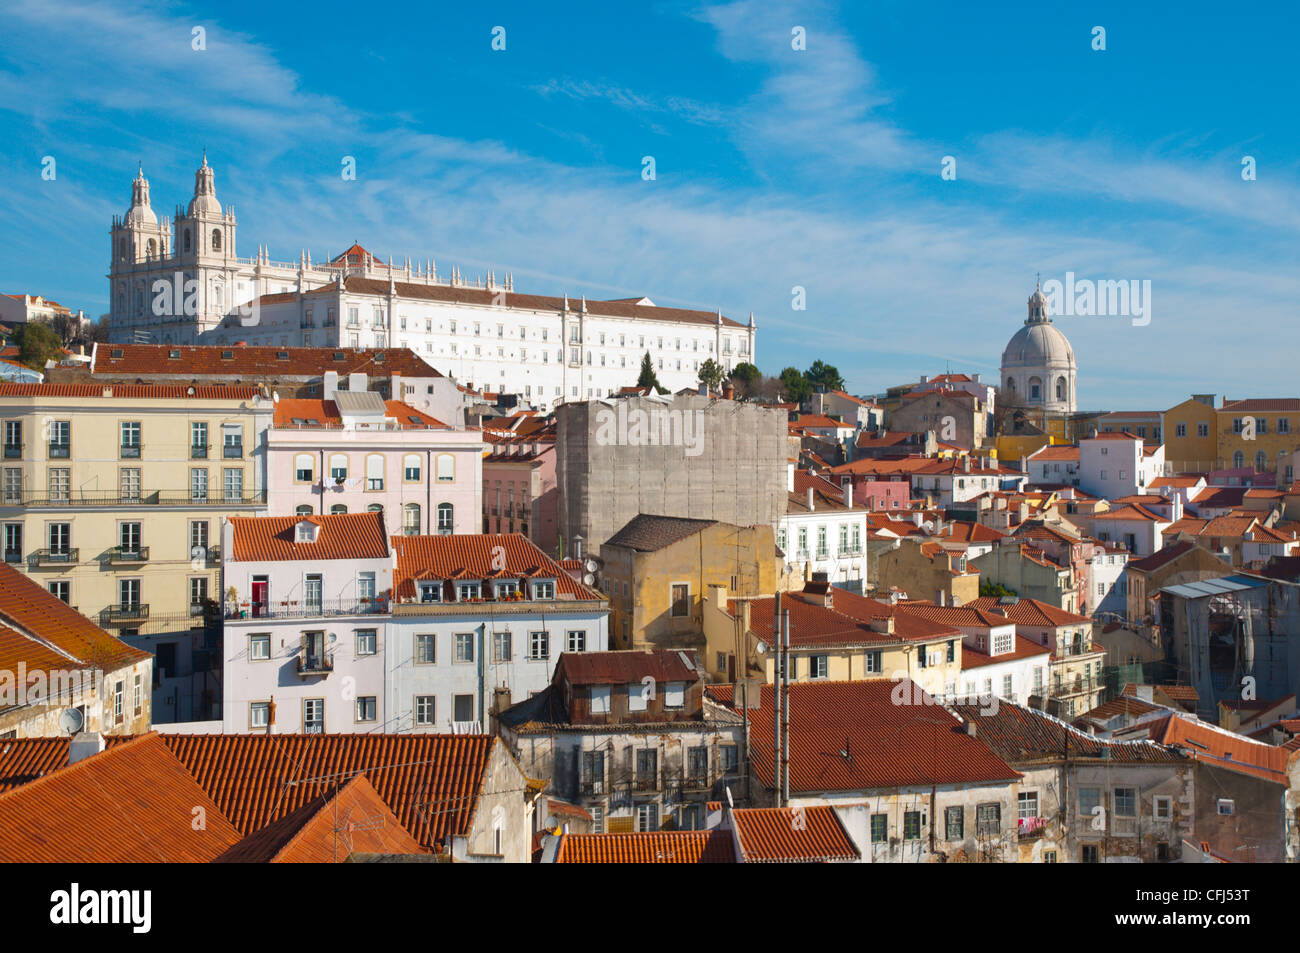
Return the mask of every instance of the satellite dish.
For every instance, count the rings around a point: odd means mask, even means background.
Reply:
[[[273,403],[279,404],[278,403],[280,399],[278,391],[272,391],[272,397]]]
[[[333,643],[337,641],[337,637],[336,633],[330,632],[328,638],[329,642]]]
[[[590,586],[594,585],[596,581],[595,575],[591,573],[584,574],[583,580],[584,584]]]
[[[588,573],[595,573],[599,567],[598,563],[593,559],[588,559],[585,564],[585,568]]]
[[[760,640],[755,647],[756,652],[761,655],[767,653],[768,649],[767,643]]]
[[[81,731],[84,725],[84,717],[81,711],[75,708],[67,708],[59,715],[59,725],[61,730],[68,735],[75,735]]]

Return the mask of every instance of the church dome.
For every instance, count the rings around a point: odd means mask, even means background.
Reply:
[[[1051,323],[1027,324],[1012,337],[1003,353],[1002,364],[1003,368],[1020,367],[1067,367],[1074,369],[1075,357],[1072,347],[1064,334]]]
[[[1027,299],[1028,315],[1023,326],[1011,338],[1002,354],[1000,391],[1003,399],[1014,405],[1040,406],[1046,410],[1056,412],[1074,412],[1077,406],[1075,393],[1077,372],[1075,353],[1064,333],[1052,323],[1047,299],[1039,288]]]

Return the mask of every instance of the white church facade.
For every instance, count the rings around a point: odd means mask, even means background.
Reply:
[[[635,383],[644,353],[650,353],[660,384],[672,391],[696,385],[699,366],[712,357],[725,371],[756,358],[756,325],[752,313],[744,324],[717,312],[661,307],[648,298],[591,300],[516,293],[512,276],[466,279],[456,268],[442,278],[433,263],[382,263],[358,244],[324,263],[314,263],[304,250],[296,263],[272,262],[264,246],[251,258],[237,257],[235,211],[217,201],[213,171],[204,157],[189,206],[159,221],[150,204],[149,185],[141,171],[133,183],[131,210],[112,224],[110,341],[131,343],[409,348],[441,372],[480,391],[513,393],[542,410],[567,400],[605,397]]]

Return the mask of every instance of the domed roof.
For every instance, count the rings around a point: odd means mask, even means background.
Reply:
[[[1075,368],[1075,357],[1072,347],[1065,335],[1050,322],[1026,324],[1013,336],[1003,353],[1002,367]]]
[[[141,164],[137,177],[133,182],[132,195],[132,205],[125,218],[125,226],[139,225],[157,226],[157,218],[150,205],[148,180],[144,177]]]
[[[1075,354],[1066,336],[1052,324],[1047,300],[1038,287],[1028,299],[1028,314],[1024,326],[1013,336],[1003,353],[1002,368],[1030,367],[1035,368],[1075,368]]]
[[[188,207],[187,217],[193,218],[197,215],[221,216],[221,207],[215,195],[214,174],[207,162],[205,151],[202,165],[196,172],[196,180],[194,196]]]

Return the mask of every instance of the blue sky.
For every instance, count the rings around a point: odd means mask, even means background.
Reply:
[[[265,242],[277,261],[335,253],[355,239],[380,256],[435,258],[441,270],[513,272],[519,290],[611,297],[646,294],[660,303],[756,314],[763,371],[828,359],[860,394],[949,368],[995,377],[1002,348],[1023,320],[1034,277],[1151,280],[1151,323],[1136,327],[1125,317],[1059,317],[1078,354],[1080,404],[1091,409],[1165,408],[1201,390],[1234,396],[1294,396],[1300,251],[1300,136],[1292,42],[1300,17],[1283,3],[1228,10],[1220,4],[1007,4],[931,3],[569,4],[563,16],[540,4],[385,5],[370,17],[354,3],[316,2],[309,20],[287,5],[94,4],[0,1],[0,227],[12,250],[0,263],[0,292],[34,291],[97,315],[106,309],[109,219],[129,207],[130,181],[142,160],[160,215],[188,199],[204,145],[216,172],[218,198],[236,205],[241,256]],[[357,158],[357,180],[340,178],[342,156]],[[956,181],[940,178],[942,156],[956,157]],[[1242,181],[1242,156],[1256,159],[1258,180]],[[791,310],[793,286],[806,288],[807,311]],[[791,50],[791,27],[806,28],[807,49]],[[41,158],[55,156],[57,179],[41,180]],[[506,51],[491,50],[493,26],[506,27]],[[1106,51],[1090,48],[1096,25],[1106,27]],[[191,49],[192,27],[206,29],[206,50]],[[640,177],[645,155],[655,157],[656,180]]]

